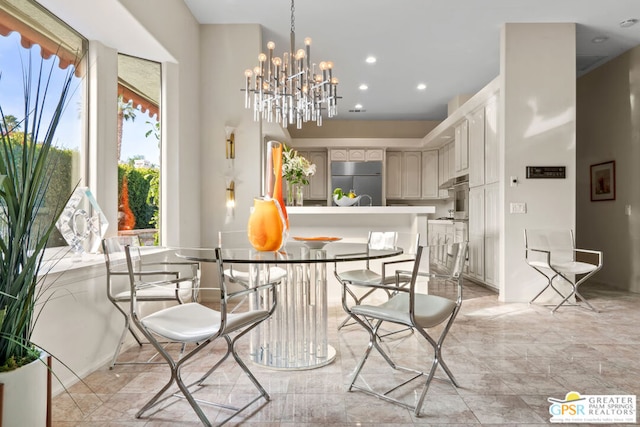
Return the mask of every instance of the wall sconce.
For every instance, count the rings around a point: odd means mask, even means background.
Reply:
[[[235,184],[233,180],[228,179],[226,187],[226,218],[225,222],[228,223],[234,218],[235,210]]]
[[[225,146],[226,155],[226,159],[235,159],[235,134],[234,136],[235,128],[233,127],[227,126],[225,127],[226,137],[226,142]]]
[[[233,180],[231,180],[230,182],[229,180],[226,190],[226,207],[229,208],[235,208],[235,185]]]

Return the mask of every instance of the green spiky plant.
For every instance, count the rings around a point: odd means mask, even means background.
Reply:
[[[23,65],[24,99],[24,117],[19,123],[24,132],[16,132],[10,116],[5,116],[0,103],[0,176],[5,176],[0,185],[0,371],[14,369],[36,359],[40,353],[31,339],[38,315],[36,305],[43,296],[43,255],[48,239],[55,227],[55,223],[68,200],[61,200],[53,206],[45,204],[45,195],[48,191],[55,164],[49,157],[57,128],[70,96],[75,66],[69,68],[60,87],[52,88],[53,60],[49,69],[43,60],[33,65],[30,56],[28,62]]]

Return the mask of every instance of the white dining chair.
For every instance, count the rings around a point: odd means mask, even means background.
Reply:
[[[139,291],[146,289],[153,284],[139,282],[135,276],[134,259],[131,255],[131,247],[125,248],[129,274],[131,294],[131,310],[133,322],[164,359],[170,369],[170,379],[136,414],[136,419],[170,399],[186,399],[203,424],[210,427],[213,423],[202,410],[201,405],[212,405],[221,409],[218,425],[224,424],[261,399],[270,400],[270,396],[242,360],[237,351],[236,345],[239,340],[271,315],[276,307],[276,292],[274,283],[265,284],[229,293],[223,277],[225,267],[223,262],[220,248],[215,249],[219,278],[219,308],[214,309],[197,302],[193,302],[172,306],[144,316],[139,310],[137,296]],[[258,392],[257,396],[247,396],[246,401],[240,406],[231,405],[227,402],[213,402],[194,397],[195,393],[208,394],[202,390],[220,387],[220,380],[207,381],[230,355],[249,379]],[[183,373],[183,369],[196,356],[208,348],[211,343],[225,342],[226,352],[212,364],[211,368],[196,380],[188,384],[184,381],[189,375]],[[270,294],[270,304],[236,313],[231,313],[228,309],[230,300],[241,295],[262,294]],[[170,347],[165,346],[164,341],[174,342],[189,346],[186,351],[177,352]],[[168,391],[174,383],[179,388],[178,392]],[[246,390],[238,391],[243,397],[247,394]],[[170,424],[176,424],[179,420],[171,420]]]
[[[129,304],[131,300],[131,294],[128,282],[122,284],[116,280],[120,277],[127,278],[129,274],[126,261],[125,246],[129,246],[135,253],[134,261],[132,267],[138,280],[155,281],[155,286],[137,290],[137,300],[141,302],[174,302],[178,304],[196,300],[198,295],[200,272],[198,263],[177,261],[144,261],[140,251],[140,243],[137,236],[117,236],[101,240],[106,269],[106,284],[107,298],[124,318],[124,326],[114,352],[110,365],[110,370],[116,365],[153,363],[154,357],[145,362],[117,360],[128,333],[133,337],[140,347],[145,343],[131,326],[131,314],[129,310]]]
[[[555,313],[562,305],[570,305],[588,308],[595,312],[599,312],[579,293],[579,286],[589,279],[601,269],[603,264],[603,251],[576,248],[573,231],[569,229],[554,230],[550,229],[524,229],[525,259],[528,265],[545,278],[545,286],[530,300],[530,304],[537,300],[550,287],[561,298],[560,302],[546,305],[553,306],[551,313]],[[568,292],[560,290],[560,281],[568,284],[570,288]],[[571,303],[575,296],[577,303]]]
[[[369,340],[364,353],[354,370],[348,391],[358,390],[412,410],[415,416],[419,416],[428,390],[438,367],[442,369],[454,387],[460,387],[443,358],[442,351],[443,342],[447,336],[462,305],[463,283],[462,273],[467,253],[467,242],[446,245],[447,258],[444,264],[433,262],[439,248],[431,246],[418,246],[412,270],[395,270],[395,282],[391,284],[381,283],[362,284],[362,286],[387,290],[393,294],[389,300],[379,304],[363,303],[351,306],[344,303],[348,296],[344,286],[342,291],[343,306],[349,315],[369,333]],[[419,367],[407,367],[399,364],[383,349],[378,331],[383,322],[391,323],[410,328],[417,332],[416,339],[424,339],[433,350],[430,370],[424,370]],[[381,390],[380,381],[371,381],[368,373],[364,373],[364,367],[369,358],[371,351],[375,348],[392,370],[388,374],[385,390]],[[415,380],[421,380],[424,384],[419,392],[410,393],[414,397],[408,402],[392,395],[395,391],[412,383]],[[440,288],[450,288],[443,296],[431,291],[431,287],[436,285]],[[376,365],[372,372],[377,377],[385,374],[381,366]],[[408,339],[395,344],[394,348],[404,345],[414,345]],[[398,379],[402,373],[408,373],[409,378]],[[416,355],[420,363],[423,356],[419,351]],[[427,280],[418,286],[419,278]],[[407,287],[402,285],[408,281]]]

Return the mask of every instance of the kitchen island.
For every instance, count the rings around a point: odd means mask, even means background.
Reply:
[[[287,207],[290,223],[290,236],[336,236],[345,239],[366,237],[369,230],[421,233],[421,242],[426,243],[428,214],[434,215],[436,210],[434,206],[363,206],[341,207],[336,206],[322,207]]]
[[[325,206],[317,207],[304,207],[287,207],[290,225],[289,239],[291,240],[295,237],[315,237],[319,236],[332,237],[340,237],[342,241],[365,242],[369,231],[396,231],[400,233],[420,233],[420,244],[427,244],[427,220],[435,214],[436,210],[435,206],[357,206],[349,207]],[[336,302],[340,300],[341,290],[340,285],[329,271],[328,290],[328,297],[330,302]],[[380,267],[373,262],[372,268],[377,269]],[[361,268],[352,264],[349,269]],[[365,267],[363,262],[361,267]]]

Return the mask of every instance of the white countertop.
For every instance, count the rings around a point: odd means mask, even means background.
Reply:
[[[314,206],[294,207],[286,207],[288,215],[303,215],[348,214],[408,214],[421,215],[434,214],[436,210],[434,206],[356,206],[350,207],[326,206],[312,207]]]

